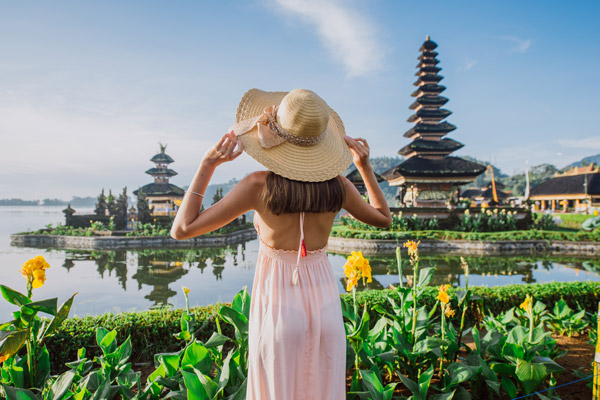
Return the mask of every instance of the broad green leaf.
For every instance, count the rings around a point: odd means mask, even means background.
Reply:
[[[109,332],[103,328],[98,328],[96,336],[97,342],[103,351],[105,355],[113,353],[117,349],[117,344],[116,339],[117,333],[116,329]]]
[[[453,400],[471,400],[472,398],[471,394],[462,386],[461,386],[457,388],[453,398]]]
[[[403,384],[410,390],[413,395],[414,400],[415,399],[422,399],[421,394],[419,386],[416,382],[407,377],[403,376],[402,374],[398,373],[399,376]]]
[[[519,325],[517,326],[516,326],[510,331],[507,339],[507,343],[511,343],[518,344],[522,345],[527,337],[527,334],[524,327]]]
[[[228,337],[223,335],[218,334],[217,332],[213,332],[213,333],[210,338],[206,341],[204,345],[206,348],[210,348],[219,346],[230,340],[232,340]]]
[[[515,398],[517,395],[517,389],[515,385],[510,378],[506,377],[507,376],[502,376],[501,380],[501,384],[502,388],[506,391],[510,398]]]
[[[248,295],[247,288],[245,287],[241,291],[236,294],[232,302],[232,308],[248,318],[250,309],[250,296]]]
[[[20,307],[31,302],[31,300],[27,296],[4,285],[0,285],[0,291],[3,297],[10,303],[16,305]]]
[[[496,362],[492,362],[490,365],[491,370],[497,374],[504,375],[513,376],[515,372],[516,368],[515,366],[507,363]]]
[[[515,359],[514,361],[516,364],[516,359],[525,359],[525,351],[522,345],[511,343],[506,342],[502,349],[502,354],[504,357],[508,357],[512,359]]]
[[[219,315],[224,319],[231,324],[245,337],[248,333],[248,318],[239,312],[227,306],[222,306],[219,311]]]
[[[384,388],[377,375],[375,372],[368,370],[360,370],[360,374],[367,389],[371,395],[376,400],[383,400],[383,392]]]
[[[42,387],[48,378],[50,374],[50,356],[46,347],[47,346],[43,346],[38,354],[37,353],[38,362],[37,366],[36,387]]]
[[[24,307],[29,308],[36,312],[43,312],[55,316],[57,312],[57,298],[53,298],[51,299],[47,299],[29,303],[21,307],[22,313]]]
[[[20,320],[21,322],[24,327],[29,327],[35,318],[37,312],[34,310],[25,305],[21,307],[20,312]]]
[[[188,346],[185,351],[181,363],[181,368],[196,369],[205,374],[209,374],[212,363],[210,356],[210,352],[199,342],[195,341]]]
[[[450,392],[446,393],[438,394],[431,397],[431,400],[451,400],[454,396],[456,389]]]
[[[112,366],[116,367],[122,365],[126,363],[130,356],[132,351],[131,340],[129,336],[126,340],[111,353],[105,354],[104,358],[106,362]],[[108,347],[109,348],[116,346],[117,344],[116,340],[113,340]],[[104,337],[103,341],[110,339],[110,334]]]
[[[547,370],[544,364],[533,363],[526,361],[521,361],[518,365],[516,370],[516,374],[517,378],[521,381],[525,390],[526,394],[529,394],[536,390],[540,384],[545,378],[547,374]]]
[[[183,377],[184,383],[187,390],[187,396],[188,400],[210,400],[213,398],[209,394],[200,380],[199,376],[194,372],[189,372],[185,370],[181,370]],[[199,374],[202,375],[202,373]]]
[[[538,363],[545,365],[548,373],[563,372],[565,369],[554,361],[548,357],[534,356],[531,362]]]
[[[218,385],[216,393],[218,395],[223,391],[227,384],[229,380],[230,370],[230,362],[232,358],[234,351],[231,349],[223,362],[223,366],[219,374],[218,379]]]
[[[419,276],[418,283],[417,287],[423,287],[429,284],[431,281],[433,277],[435,270],[435,268],[422,268],[419,272]]]
[[[369,331],[369,314],[367,311],[367,304],[365,303],[360,323],[356,330],[346,337],[350,340],[355,340],[360,339],[364,340],[367,339]]]
[[[75,373],[71,370],[66,372],[59,376],[52,386],[51,390],[53,399],[61,399],[62,397],[67,391],[71,385],[75,377]]]
[[[427,393],[429,389],[430,382],[434,372],[434,368],[432,364],[429,369],[426,372],[422,373],[418,380],[419,382],[419,388],[423,399],[427,398]]]
[[[40,400],[40,397],[29,390],[25,389],[17,388],[9,386],[2,384],[2,387],[7,397],[7,400]]]
[[[0,331],[0,363],[10,358],[18,352],[25,343],[29,334],[29,330],[17,330],[13,331]]]
[[[369,337],[373,337],[379,334],[387,325],[387,318],[382,317],[377,320],[377,321],[375,325],[369,332]]]
[[[67,300],[62,304],[58,311],[56,315],[51,322],[47,327],[42,336],[42,344],[46,339],[47,337],[53,334],[55,330],[61,326],[63,322],[67,319],[74,299],[74,296],[78,293],[76,293]]]
[[[395,387],[396,387],[399,382],[394,382],[390,383],[384,388],[383,399],[384,400],[392,400],[393,395]]]
[[[496,381],[490,380],[486,380],[486,383],[490,389],[491,388],[497,395],[500,395],[500,383]]]
[[[451,381],[451,385],[457,385],[470,379],[472,375],[471,370],[461,362],[456,362],[448,366],[448,370]]]
[[[228,400],[244,400],[246,399],[247,379],[245,379],[238,389],[237,389],[235,393],[234,393],[226,399]]]
[[[167,377],[172,377],[176,374],[179,369],[180,365],[181,351],[176,353],[163,353],[155,355],[155,359],[157,360],[159,364],[164,366]]]

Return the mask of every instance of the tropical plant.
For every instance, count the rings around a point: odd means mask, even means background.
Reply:
[[[17,306],[19,310],[13,313],[14,319],[0,325],[0,361],[2,365],[0,382],[8,398],[12,388],[38,390],[43,387],[50,374],[50,357],[46,345],[46,341],[57,329],[68,316],[75,294],[68,299],[59,309],[56,298],[33,301],[33,290],[43,286],[46,280],[46,269],[51,268],[42,256],[37,256],[22,265],[21,272],[26,281],[27,295],[23,294],[4,285],[0,285],[0,291],[5,299],[10,303]],[[52,319],[40,319],[37,314],[41,312],[50,315]],[[20,351],[24,346],[27,352],[23,355]]]

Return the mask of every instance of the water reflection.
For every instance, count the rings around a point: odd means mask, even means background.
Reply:
[[[78,292],[72,313],[79,316],[147,309],[153,307],[168,305],[183,307],[186,303],[180,286],[190,287],[190,306],[213,304],[220,301],[227,302],[245,285],[251,293],[259,244],[257,239],[245,243],[218,248],[160,249],[97,251],[19,248],[9,248],[0,253],[0,260],[5,268],[1,283],[20,290],[24,284],[17,267],[26,259],[43,254],[52,267],[48,272],[46,284],[35,292],[37,299],[57,297],[61,303],[74,292]],[[600,281],[600,260],[589,258],[527,256],[496,257],[464,256],[470,266],[470,284],[493,286],[537,282],[589,280]],[[421,267],[434,266],[436,270],[432,284],[464,285],[464,276],[458,256],[450,256],[421,254]],[[369,256],[373,271],[373,281],[365,287],[372,289],[382,289],[398,284],[398,274],[395,257],[385,256]],[[328,257],[338,282],[339,293],[345,292],[346,283],[343,271],[346,255],[329,253]],[[413,272],[408,257],[404,256],[402,262],[403,282],[411,285]],[[8,318],[13,309],[10,304],[0,302],[0,321]]]
[[[575,259],[571,257],[551,257],[545,258],[538,256],[501,257],[463,256],[470,266],[470,285],[482,285],[495,286],[509,284],[546,282],[553,281],[600,280],[600,261],[593,259]],[[465,282],[464,273],[460,261],[460,256],[424,255],[420,257],[420,268],[432,267],[436,269],[431,285],[449,284],[456,287],[464,286]],[[396,257],[388,256],[369,256],[372,272],[373,281],[365,285],[359,284],[359,290],[388,288],[392,285],[396,287],[399,281]],[[402,270],[402,280],[405,285],[412,285],[413,277],[413,269],[407,256],[401,260]],[[345,280],[340,277],[340,283],[345,284]]]
[[[170,304],[169,299],[177,295],[177,291],[170,286],[188,274],[191,269],[198,269],[202,275],[210,264],[210,269],[216,281],[223,280],[223,272],[228,262],[227,257],[231,256],[230,266],[238,266],[238,259],[245,262],[245,243],[238,246],[229,246],[218,248],[170,249],[117,250],[109,251],[64,250],[65,256],[63,267],[69,272],[76,266],[78,261],[93,261],[96,265],[96,269],[100,278],[115,276],[123,290],[127,292],[128,274],[128,267],[136,269],[130,279],[137,282],[137,290],[141,291],[144,285],[151,287],[151,291],[143,297],[150,301],[152,306],[161,306]]]

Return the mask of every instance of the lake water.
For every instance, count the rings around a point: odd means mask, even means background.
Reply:
[[[229,302],[237,292],[245,286],[251,291],[259,243],[255,240],[222,248],[202,248],[167,250],[155,249],[108,251],[90,251],[10,247],[10,234],[40,228],[65,221],[60,207],[0,207],[0,284],[25,292],[25,282],[19,271],[20,265],[28,259],[42,254],[50,264],[45,285],[34,291],[34,299],[58,297],[60,303],[78,291],[71,315],[95,315],[107,312],[115,313],[134,310],[143,310],[162,304],[183,307],[185,302],[181,286],[190,288],[190,306],[205,305],[218,302]],[[600,261],[591,258],[498,257],[465,256],[470,266],[470,284],[492,286],[533,282],[600,280]],[[437,266],[433,284],[449,283],[456,286],[465,284],[458,256],[423,255],[421,266]],[[385,288],[399,281],[395,258],[368,256],[372,267],[373,282],[368,284],[368,288]],[[341,294],[346,290],[343,269],[346,256],[330,253],[329,258],[338,279],[338,288]],[[0,321],[6,320],[15,307],[0,299]],[[408,258],[404,257],[403,272],[410,277],[411,272]]]

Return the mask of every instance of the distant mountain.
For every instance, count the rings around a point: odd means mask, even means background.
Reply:
[[[0,199],[0,206],[37,206],[39,205],[39,201],[35,200],[25,200],[16,198],[12,198],[10,199]]]
[[[570,164],[566,166],[566,167],[562,169],[565,170],[575,167],[585,166],[590,164],[593,163],[596,165],[600,165],[600,154],[599,154],[591,156],[585,157],[578,161]]]
[[[553,177],[559,171],[554,165],[548,164],[541,164],[530,168],[529,172],[530,188],[532,188],[541,183]],[[526,188],[526,178],[525,173],[520,173],[500,179],[500,182],[504,184],[506,191],[511,191],[513,196],[523,196]]]

